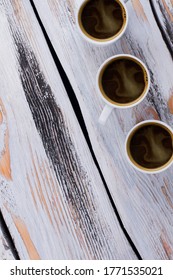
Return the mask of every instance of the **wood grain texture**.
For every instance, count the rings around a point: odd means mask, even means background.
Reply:
[[[154,1],[156,0],[151,0],[152,2],[152,4],[156,12],[157,18],[160,23],[160,26],[162,29],[169,45],[172,50],[172,56],[173,54],[173,1],[171,0],[160,0]]]
[[[14,257],[11,249],[9,245],[5,235],[1,227],[1,222],[0,225],[0,260],[14,260]]]
[[[33,0],[43,24],[61,62],[72,85],[81,108],[91,142],[97,159],[109,189],[125,226],[141,255],[145,259],[173,259],[173,196],[172,169],[160,174],[154,175],[145,175],[136,171],[129,166],[125,158],[124,149],[124,143],[126,135],[133,125],[142,120],[147,119],[161,119],[173,126],[173,118],[168,109],[167,104],[168,100],[173,89],[172,75],[173,67],[172,59],[155,20],[149,1],[143,0],[134,0],[126,2],[129,13],[129,25],[125,34],[119,42],[110,46],[102,47],[95,46],[85,42],[78,32],[76,25],[76,13],[81,1],[77,0],[60,1],[52,0],[47,0],[42,3],[38,0]],[[103,108],[104,104],[96,90],[96,75],[99,67],[106,58],[119,53],[128,53],[133,54],[142,59],[149,68],[151,76],[151,88],[147,98],[139,105],[136,108],[124,110],[114,110],[114,111],[104,127],[98,124],[98,118]]]
[[[3,215],[21,259],[132,259],[136,258],[121,229],[89,150],[69,101],[67,94],[64,88],[29,1],[9,0],[0,0],[0,80],[1,88],[0,93],[1,97],[0,106],[0,153],[1,157],[0,166],[0,203]]]

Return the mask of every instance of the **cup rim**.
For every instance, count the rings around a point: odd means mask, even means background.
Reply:
[[[127,146],[128,148],[128,141],[131,134],[139,127],[144,125],[145,124],[151,124],[156,123],[154,124],[159,124],[165,128],[170,132],[172,139],[173,142],[173,129],[167,124],[166,123],[159,120],[145,120],[143,121],[138,123],[134,126],[131,128],[126,137],[125,144],[125,153],[127,161],[129,162],[132,167],[139,171],[143,173],[150,174],[156,174],[166,170],[173,164],[173,153],[170,159],[163,165],[159,167],[150,169],[145,167],[141,166],[135,162],[135,163],[131,160],[129,156]]]
[[[125,11],[126,17],[126,21],[123,30],[117,36],[115,35],[109,38],[100,40],[95,40],[94,37],[88,37],[82,30],[79,23],[79,13],[81,9],[85,2],[90,1],[88,0],[84,0],[80,5],[77,10],[76,19],[77,27],[79,32],[84,39],[89,42],[94,44],[95,45],[101,46],[108,45],[115,42],[121,38],[121,37],[124,33],[125,32],[128,25],[129,17],[127,8],[125,3],[121,0],[114,0],[120,3],[123,7]]]
[[[112,56],[105,60],[99,68],[97,73],[96,80],[97,91],[98,91],[101,97],[104,102],[112,107],[117,108],[124,109],[131,108],[137,105],[141,102],[143,101],[143,100],[146,96],[150,88],[151,80],[149,71],[146,65],[140,59],[133,55],[127,54],[120,54]],[[120,57],[130,58],[141,64],[145,70],[147,75],[148,83],[144,93],[141,94],[137,99],[132,102],[127,103],[123,104],[111,102],[106,99],[103,94],[100,88],[99,83],[100,74],[105,65],[110,63],[113,60]]]

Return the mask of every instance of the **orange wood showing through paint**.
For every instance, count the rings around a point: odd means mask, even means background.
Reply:
[[[30,235],[26,226],[24,222],[19,218],[14,215],[12,215],[12,218],[19,233],[24,243],[27,250],[29,256],[31,260],[39,260],[40,258],[40,257],[35,246],[32,241]]]
[[[1,130],[1,126],[4,122],[6,125],[6,129],[3,136],[4,138],[4,146],[2,152],[1,150],[0,159],[0,171],[1,175],[5,177],[8,180],[12,180],[11,172],[10,161],[9,141],[9,133],[8,129],[7,116],[6,111],[1,99],[0,100],[0,128]]]

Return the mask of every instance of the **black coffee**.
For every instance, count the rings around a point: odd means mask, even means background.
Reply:
[[[120,58],[115,60],[108,65],[104,71],[102,77],[102,86],[105,93],[111,100],[118,103],[122,103],[122,104],[131,102],[137,99],[144,91],[146,83],[145,84],[144,72],[141,66],[132,60],[124,58]]]
[[[130,143],[130,147],[129,145],[131,155],[137,164],[138,163],[140,166],[151,169],[152,168],[157,168],[162,166],[168,162],[171,157],[173,153],[172,137],[171,136],[169,132],[161,126],[159,125],[151,124],[149,125],[145,125],[140,128],[136,131],[132,137]]]
[[[121,5],[115,0],[92,0],[87,2],[87,3],[83,9],[81,16],[81,21],[84,28],[88,34],[95,38],[100,39],[106,39],[111,37],[117,34],[121,29],[122,28],[124,19],[123,18],[123,11]]]

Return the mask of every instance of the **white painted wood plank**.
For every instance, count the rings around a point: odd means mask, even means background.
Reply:
[[[170,54],[164,42],[152,12],[149,1],[143,0],[136,0],[128,1],[127,5],[129,13],[129,24],[126,33],[118,43],[108,47],[98,47],[85,42],[80,36],[77,31],[75,15],[81,0],[70,0],[66,1],[46,0],[42,3],[38,0],[34,0],[38,12],[59,58],[74,89],[82,111],[93,148],[105,179],[125,226],[141,255],[145,259],[173,259],[173,194],[172,169],[157,175],[144,175],[132,169],[126,161],[124,153],[124,142],[127,134],[134,124],[144,119],[155,119],[160,118],[173,126],[173,117],[169,113],[167,106],[167,102],[172,91],[173,87],[172,75],[173,65]],[[119,53],[128,53],[133,54],[140,58],[146,63],[150,70],[152,83],[150,92],[147,98],[137,108],[120,111],[115,109],[104,128],[98,124],[98,118],[104,105],[97,92],[95,82],[98,69],[105,59]]]
[[[11,248],[10,248],[5,236],[4,235],[3,231],[2,230],[0,225],[0,260],[14,260],[14,257],[12,253]]]
[[[136,258],[121,229],[89,150],[62,83],[29,1],[9,0],[0,0],[0,36],[1,40],[0,49],[0,139],[0,204],[3,215],[21,259],[132,259]]]

